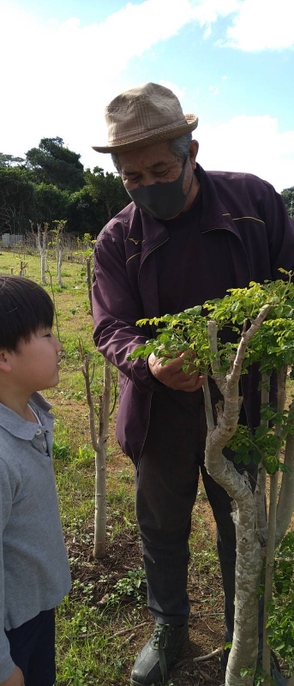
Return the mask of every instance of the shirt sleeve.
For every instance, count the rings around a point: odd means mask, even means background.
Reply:
[[[9,519],[12,507],[13,495],[13,481],[7,465],[0,457],[0,482],[1,486],[0,495],[0,682],[4,681],[11,675],[15,668],[15,665],[10,655],[10,647],[9,642],[4,630],[5,606],[5,585],[4,570],[3,547],[3,533]]]
[[[125,263],[125,256],[121,245],[103,238],[96,245],[94,258],[95,262],[95,269],[92,296],[94,324],[94,340],[100,352],[126,376],[131,380],[140,392],[146,392],[152,390],[161,390],[161,384],[158,384],[149,371],[147,360],[139,359],[131,361],[127,361],[127,355],[146,342],[148,337],[141,328],[136,326],[136,321],[144,316],[138,288],[136,293],[131,288],[128,278]]]

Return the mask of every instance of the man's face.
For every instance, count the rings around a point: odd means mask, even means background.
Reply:
[[[144,186],[175,181],[179,176],[183,168],[184,160],[172,153],[168,140],[142,148],[119,153],[119,159],[121,170],[121,177],[126,190],[131,191],[139,187]],[[183,193],[187,192],[191,179],[191,168],[187,168],[183,183]]]

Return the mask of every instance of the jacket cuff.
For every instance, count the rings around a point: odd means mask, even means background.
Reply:
[[[166,387],[153,376],[149,368],[148,359],[144,360],[137,359],[132,368],[132,381],[139,392],[143,393],[153,391],[161,391]]]

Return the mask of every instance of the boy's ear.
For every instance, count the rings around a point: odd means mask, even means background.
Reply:
[[[2,371],[5,373],[7,373],[11,371],[11,365],[9,357],[10,357],[6,350],[0,350],[0,371]]]

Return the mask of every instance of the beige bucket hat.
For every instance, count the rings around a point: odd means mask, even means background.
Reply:
[[[146,146],[156,142],[175,138],[190,132],[198,126],[198,118],[193,114],[184,115],[179,100],[170,89],[155,83],[148,83],[118,95],[105,109],[105,117],[108,129],[108,144],[103,146],[93,146],[94,150],[103,153],[116,153]]]

